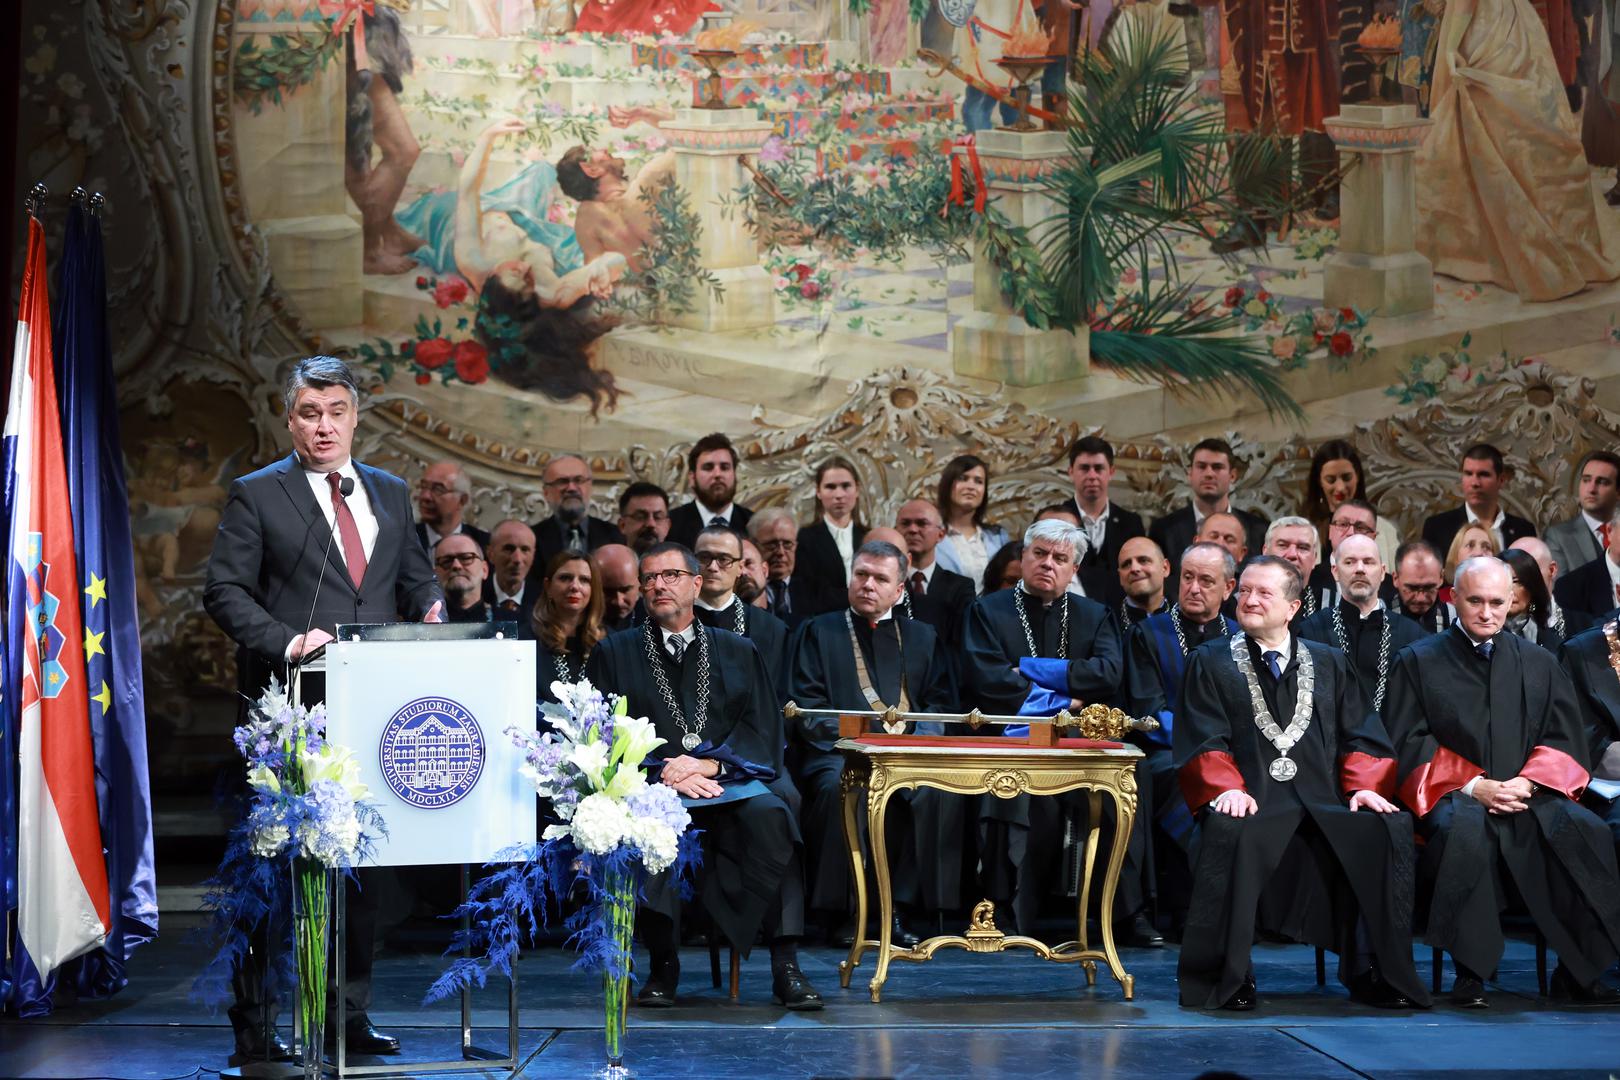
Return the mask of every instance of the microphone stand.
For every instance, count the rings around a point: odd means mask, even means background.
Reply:
[[[299,656],[288,662],[287,677],[289,696],[293,693],[294,681],[309,654],[307,647],[307,637],[313,628],[313,620],[331,549],[338,532],[335,512],[334,520],[330,528],[329,538],[321,559],[317,581],[305,630],[298,639],[300,643]],[[340,478],[339,493],[345,499],[354,492],[354,481],[349,477]]]

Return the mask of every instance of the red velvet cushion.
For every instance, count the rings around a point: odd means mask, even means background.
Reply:
[[[896,736],[873,734],[859,737],[859,741],[868,745],[888,747],[923,746],[950,746],[968,749],[985,749],[987,738],[998,738],[994,736]],[[1124,743],[1076,738],[1060,738],[1057,747],[1067,749],[1123,749]],[[1008,739],[1003,741],[1003,745],[1028,749],[1028,743]]]

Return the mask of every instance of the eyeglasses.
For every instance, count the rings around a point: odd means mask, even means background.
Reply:
[[[796,539],[773,539],[761,542],[758,546],[765,552],[774,551],[792,551],[797,547]]]
[[[691,577],[696,576],[688,571],[679,569],[668,569],[660,571],[645,573],[639,576],[640,585],[644,589],[651,587],[656,582],[661,582],[666,585],[675,585],[684,577]]]
[[[1330,522],[1330,527],[1344,530],[1368,537],[1376,537],[1376,527],[1363,522],[1357,522],[1334,520]]]
[[[453,493],[457,493],[455,488],[441,483],[423,481],[416,484],[416,491],[437,497],[443,497]]]
[[[554,478],[555,479],[544,482],[544,487],[551,488],[582,487],[591,482],[592,477],[581,475]]]
[[[714,564],[719,569],[726,570],[741,560],[737,558],[723,553],[708,551],[701,551],[696,553],[696,557],[700,565]]]
[[[474,552],[466,552],[441,556],[435,559],[435,567],[446,570],[451,569],[458,565],[465,566],[470,566],[483,560],[481,556]]]
[[[1440,583],[1428,584],[1420,584],[1400,583],[1399,588],[1403,591],[1415,594],[1437,594],[1440,588]]]
[[[661,522],[669,520],[669,514],[664,511],[647,511],[643,510],[626,514],[625,517],[629,520],[640,523],[655,522]]]

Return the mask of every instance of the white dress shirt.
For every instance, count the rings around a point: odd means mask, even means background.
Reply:
[[[1487,524],[1497,541],[1499,548],[1507,548],[1502,530],[1505,519],[1505,510],[1500,508],[1494,520]],[[1469,523],[1482,522],[1481,518],[1476,515],[1471,506],[1464,504],[1466,518]]]
[[[830,532],[843,563],[845,571],[845,579],[847,584],[851,570],[854,551],[853,528],[853,518],[849,524],[842,527],[837,526],[824,516],[823,521]]]
[[[379,523],[370,505],[367,491],[350,458],[335,472],[354,481],[353,491],[345,500],[355,521],[367,560],[371,557],[379,530]],[[336,512],[327,473],[306,469],[304,474],[330,528],[336,532]],[[342,538],[338,537],[331,549],[340,559],[344,559]]]
[[[732,517],[735,512],[735,503],[729,503],[719,511],[712,511],[699,501],[694,501],[699,513],[704,528],[713,525],[718,518],[725,518],[728,527],[733,525]]]
[[[685,628],[676,632],[660,626],[661,644],[666,654],[670,653],[670,638],[679,637],[683,639],[684,647],[689,646],[695,641],[697,622],[695,618]]]

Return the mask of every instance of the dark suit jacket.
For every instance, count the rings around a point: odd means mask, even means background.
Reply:
[[[805,577],[815,584],[824,598],[814,612],[804,613],[795,609],[795,613],[801,616],[835,610],[848,606],[847,588],[848,576],[831,532],[822,519],[803,527],[798,532],[798,541],[793,582]],[[866,534],[867,528],[857,523],[853,527],[853,547],[858,550]]]
[[[538,580],[542,578],[551,559],[566,548],[567,532],[557,517],[553,516],[531,526],[536,536],[536,556],[531,571],[531,580]],[[588,553],[608,544],[623,544],[627,541],[623,534],[614,524],[593,516],[588,516],[583,530]]]
[[[1101,549],[1089,549],[1081,563],[1083,567],[1100,566],[1106,570],[1117,586],[1118,574],[1118,559],[1121,547],[1130,539],[1147,535],[1141,516],[1132,511],[1126,510],[1109,501],[1108,514],[1105,526],[1104,540]],[[1065,505],[1079,517],[1077,500],[1072,498]]]
[[[458,531],[476,540],[487,559],[490,538],[489,533],[469,523],[463,522]],[[428,553],[431,562],[432,552],[428,545],[428,536],[425,524],[418,522],[414,530],[419,541]]]
[[[1603,556],[1559,575],[1554,585],[1554,597],[1569,619],[1582,628],[1593,626],[1595,619],[1615,609],[1616,603],[1615,591]]]
[[[1178,579],[1181,553],[1193,542],[1198,528],[1192,505],[1189,501],[1176,510],[1155,520],[1148,532],[1149,537],[1157,543],[1171,563],[1172,573],[1167,582],[1167,592],[1174,595]],[[1264,518],[1233,506],[1230,511],[1243,523],[1246,535],[1246,544],[1250,557],[1258,554],[1263,550],[1268,522]]]
[[[1422,528],[1422,539],[1433,546],[1443,561],[1446,557],[1449,547],[1457,532],[1468,521],[1465,507],[1460,506],[1434,515],[1426,519]],[[1520,539],[1537,536],[1534,525],[1524,518],[1505,512],[1502,528],[1504,548]]]
[[[942,645],[947,649],[953,660],[960,643],[962,621],[968,608],[976,598],[974,586],[968,577],[935,566],[927,592],[919,596],[913,594],[908,584],[906,592],[897,610],[904,611],[912,618],[929,624],[934,628]]]
[[[313,626],[331,633],[339,623],[381,623],[421,619],[443,596],[423,547],[413,536],[410,488],[401,478],[356,462],[356,469],[379,527],[361,587],[355,588],[336,544],[327,552],[333,533],[294,455],[232,482],[209,562],[203,598],[206,611],[239,646],[239,679],[244,693],[256,698],[273,671],[285,672],[285,651],[294,638],[305,631],[314,604]]]
[[[825,584],[803,575],[795,571],[788,583],[788,598],[789,610],[783,611],[773,602],[769,602],[767,610],[792,629],[798,626],[803,621],[830,610],[836,610],[839,602],[847,606],[847,588],[830,588]],[[766,592],[770,596],[770,582]]]
[[[689,548],[693,547],[696,537],[703,527],[703,518],[696,503],[690,501],[670,511],[670,528],[667,537],[669,541],[680,543]],[[746,527],[752,516],[752,510],[734,502],[729,521],[731,529],[741,535],[746,535]]]
[[[492,577],[485,580],[482,593],[482,601],[489,606],[495,621],[516,621],[525,632],[529,632],[531,614],[541,590],[541,585],[533,578],[526,579],[519,601],[518,609],[515,613],[499,611],[495,606],[496,600],[494,584]]]

